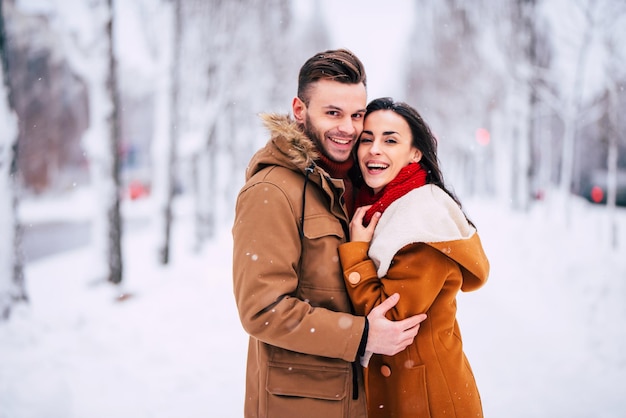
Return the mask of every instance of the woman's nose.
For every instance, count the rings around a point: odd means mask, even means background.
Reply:
[[[370,150],[369,150],[371,154],[380,154],[380,146],[378,141],[374,140],[371,144]]]

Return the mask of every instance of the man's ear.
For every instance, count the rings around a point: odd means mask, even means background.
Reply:
[[[292,111],[295,119],[297,123],[303,124],[306,118],[306,105],[299,97],[295,96],[292,102]]]

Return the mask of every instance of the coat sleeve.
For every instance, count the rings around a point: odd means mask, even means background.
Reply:
[[[233,233],[233,275],[234,295],[242,325],[248,334],[266,343],[296,352],[351,361],[355,360],[365,324],[365,318],[341,312],[337,312],[321,307],[313,307],[308,302],[295,297],[299,285],[298,273],[301,245],[297,222],[298,216],[282,190],[271,183],[258,183],[240,192],[237,202]]]
[[[368,243],[360,242],[350,242],[340,246],[339,250],[346,286],[357,314],[367,315],[372,309],[394,293],[400,293],[400,299],[396,306],[387,312],[387,317],[392,320],[400,320],[416,314],[427,312],[435,299],[445,286],[452,286],[461,287],[461,276],[457,264],[444,256],[437,250],[423,243],[410,244],[402,248],[394,255],[392,265],[385,277],[378,278],[375,264],[367,255]]]

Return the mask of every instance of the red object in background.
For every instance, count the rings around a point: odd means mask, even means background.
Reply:
[[[593,202],[598,203],[602,202],[602,201],[604,197],[604,192],[602,188],[598,186],[594,186],[591,190],[591,198]]]
[[[148,195],[148,191],[147,187],[140,182],[138,181],[133,181],[128,185],[128,190],[129,196],[131,200],[135,200],[144,197]]]
[[[535,199],[538,200],[544,200],[545,194],[544,190],[542,189],[538,189],[535,193]]]
[[[476,140],[479,144],[483,146],[487,146],[490,142],[490,134],[488,130],[484,128],[481,128],[477,129],[475,134],[476,138]]]

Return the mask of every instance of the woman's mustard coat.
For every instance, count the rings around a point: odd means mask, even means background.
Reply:
[[[373,355],[366,370],[366,390],[368,401],[368,417],[455,418],[483,417],[481,401],[471,368],[463,352],[461,336],[456,318],[456,296],[459,290],[470,291],[478,288],[487,280],[489,265],[476,231],[467,221],[457,204],[441,189],[433,185],[426,185],[408,193],[390,205],[380,219],[371,243],[352,242],[341,245],[339,250],[347,288],[357,313],[365,315],[394,292],[400,294],[400,302],[387,314],[390,319],[398,320],[424,312],[429,316],[421,325],[414,343],[395,356]]]

